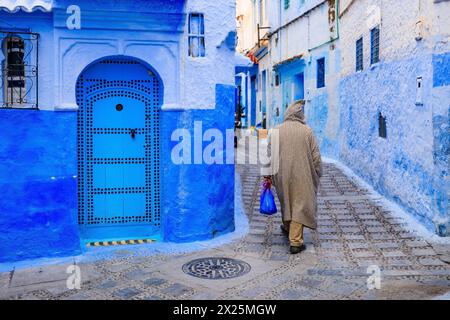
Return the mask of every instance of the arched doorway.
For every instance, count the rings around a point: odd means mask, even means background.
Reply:
[[[163,94],[163,85],[156,73],[144,63],[134,58],[122,56],[102,58],[88,66],[79,76],[76,87],[77,103],[79,107],[78,116],[78,195],[79,221],[81,237],[90,241],[140,239],[146,237],[153,237],[159,233],[160,221],[160,162],[159,115]]]

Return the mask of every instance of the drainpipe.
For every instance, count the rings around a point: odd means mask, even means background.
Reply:
[[[318,48],[331,43],[339,39],[340,38],[339,21],[339,17],[340,5],[339,7],[340,0],[336,0],[336,33],[337,33],[336,37],[329,40],[319,45],[312,48],[309,48],[308,51],[310,52]],[[308,18],[309,20],[309,16],[308,14]]]

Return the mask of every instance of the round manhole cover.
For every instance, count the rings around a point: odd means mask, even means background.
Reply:
[[[247,263],[243,261],[229,258],[223,258],[211,257],[209,258],[203,258],[194,260],[184,264],[182,268],[184,273],[200,278],[213,280],[228,279],[238,277],[247,274],[251,270],[251,266]]]

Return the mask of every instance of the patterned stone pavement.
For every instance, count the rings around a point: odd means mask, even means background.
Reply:
[[[66,285],[67,265],[56,265],[19,270],[0,274],[0,298],[13,299],[144,299],[148,300],[169,299],[396,299],[430,299],[447,293],[450,289],[450,265],[443,261],[448,261],[448,247],[432,245],[406,229],[406,224],[402,219],[394,217],[376,198],[345,175],[334,164],[325,164],[319,195],[319,226],[317,232],[306,230],[305,237],[307,250],[299,255],[289,255],[287,238],[280,232],[280,214],[269,217],[260,215],[258,202],[260,178],[257,166],[241,165],[236,167],[242,182],[242,198],[250,225],[249,232],[245,237],[222,246],[184,254],[163,254],[148,256],[134,256],[132,247],[117,248],[116,258],[89,263],[76,263],[81,269],[81,290],[69,290]],[[252,269],[240,277],[215,280],[198,278],[186,274],[181,270],[187,262],[204,257],[219,257],[239,259]],[[370,275],[368,268],[380,271],[380,289],[369,289],[367,283]]]

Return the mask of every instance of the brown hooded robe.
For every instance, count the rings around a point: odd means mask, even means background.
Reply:
[[[320,152],[316,140],[310,127],[306,125],[304,114],[302,109],[303,103],[297,101],[286,110],[283,123],[271,131],[268,143],[268,153],[271,158],[271,172],[273,179],[273,183],[276,189],[281,205],[282,218],[284,222],[293,221],[313,229],[317,227],[316,219],[317,209],[317,193],[319,185],[319,180],[322,173]],[[278,158],[274,157],[278,154]]]

